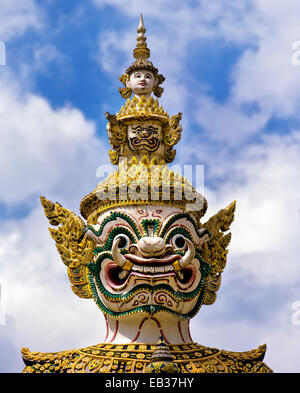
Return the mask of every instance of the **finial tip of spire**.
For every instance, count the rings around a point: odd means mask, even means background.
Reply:
[[[134,57],[137,59],[145,59],[149,58],[150,54],[150,50],[147,47],[145,34],[146,30],[144,26],[142,13],[140,13],[139,25],[137,31],[138,35],[137,36],[137,42],[136,47],[134,50]]]
[[[142,13],[140,13],[139,24],[139,28],[142,27],[144,27],[144,25]]]

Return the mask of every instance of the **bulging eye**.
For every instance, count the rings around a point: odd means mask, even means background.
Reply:
[[[174,247],[174,248],[179,249],[184,249],[186,246],[186,240],[184,236],[180,234],[174,235],[171,242]]]
[[[115,242],[119,239],[118,247],[119,249],[123,249],[128,248],[128,247],[130,243],[130,241],[127,235],[123,234],[120,234],[115,237],[114,242]]]

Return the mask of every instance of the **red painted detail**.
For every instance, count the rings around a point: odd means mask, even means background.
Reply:
[[[116,326],[115,331],[113,336],[109,342],[112,342],[115,338],[117,334],[119,325],[119,321],[117,319],[116,322]]]

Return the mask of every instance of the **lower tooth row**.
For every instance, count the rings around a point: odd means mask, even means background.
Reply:
[[[148,266],[134,265],[132,268],[132,270],[145,273],[162,273],[166,272],[173,271],[173,267],[172,265],[162,266]]]

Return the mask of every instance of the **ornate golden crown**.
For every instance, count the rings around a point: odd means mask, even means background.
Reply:
[[[114,207],[137,205],[155,204],[177,206],[184,210],[190,207],[190,212],[200,218],[205,214],[207,207],[206,199],[199,193],[195,190],[190,182],[179,174],[168,168],[164,160],[160,162],[155,157],[150,163],[146,155],[139,163],[134,156],[128,164],[126,159],[119,163],[118,170],[112,173],[104,180],[98,184],[94,191],[82,199],[80,206],[80,212],[89,222],[94,223],[101,212]]]
[[[168,114],[162,107],[159,103],[157,99],[155,101],[152,96],[148,100],[144,95],[139,99],[134,96],[132,100],[128,99],[125,104],[116,115],[117,120],[126,120],[137,119],[144,120],[149,118],[154,119],[160,120],[162,122],[167,123],[171,120]]]

